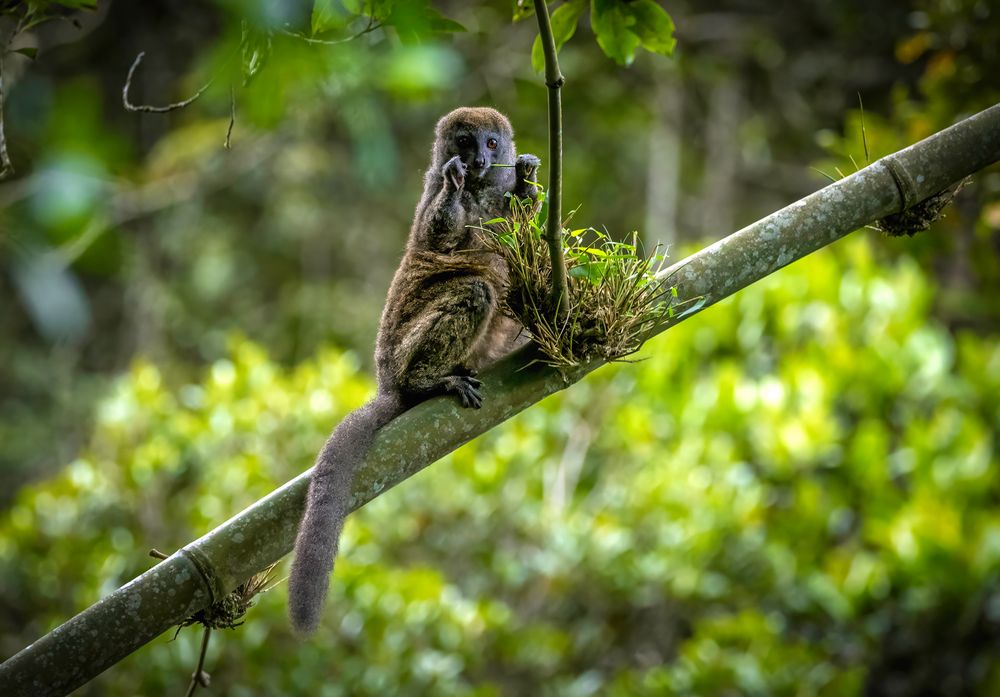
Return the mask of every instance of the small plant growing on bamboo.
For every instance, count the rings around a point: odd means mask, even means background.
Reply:
[[[198,687],[210,688],[211,676],[205,669],[206,656],[213,629],[235,629],[245,623],[243,617],[254,604],[256,596],[271,589],[275,584],[271,583],[274,570],[278,566],[275,562],[256,573],[219,601],[195,613],[178,624],[173,638],[176,639],[183,628],[200,623],[203,627],[202,641],[197,666],[191,677],[184,697],[192,697]],[[151,549],[148,555],[161,560],[168,559],[168,555],[156,549]]]
[[[594,360],[620,360],[637,351],[656,325],[675,316],[678,308],[676,290],[656,274],[661,270],[665,257],[657,252],[648,257],[642,256],[637,232],[625,241],[616,241],[606,233],[592,228],[562,229],[562,247],[566,265],[567,289],[566,311],[561,317],[553,306],[551,258],[537,204],[511,198],[511,216],[487,221],[481,229],[487,245],[506,261],[509,271],[507,290],[503,303],[503,310],[522,324],[545,355],[548,364],[558,367],[572,367]]]
[[[929,228],[932,224],[945,217],[943,209],[952,202],[957,194],[973,180],[970,175],[944,189],[895,213],[888,215],[864,227],[881,232],[890,237],[911,237]],[[859,92],[860,134],[866,167],[872,163],[865,123],[865,114],[862,98]],[[812,168],[833,183],[848,176],[838,166],[834,166],[837,178],[816,167]],[[862,169],[852,154],[847,153],[856,173]]]

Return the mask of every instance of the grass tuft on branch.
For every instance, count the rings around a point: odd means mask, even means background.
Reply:
[[[544,228],[534,203],[511,198],[511,216],[491,220],[481,229],[487,246],[506,261],[510,273],[502,309],[522,324],[545,355],[545,363],[560,368],[568,368],[597,359],[612,361],[621,360],[637,351],[656,325],[675,316],[680,305],[675,289],[656,275],[664,265],[665,257],[657,252],[648,257],[642,255],[636,232],[626,241],[615,241],[607,233],[591,228],[570,230],[562,226],[561,242],[567,270],[566,312],[559,317],[553,306],[551,258]]]
[[[219,601],[195,613],[180,623],[177,627],[177,633],[185,627],[196,624],[200,624],[207,628],[220,629],[234,629],[244,623],[242,618],[253,605],[257,595],[270,589],[270,584],[277,561],[251,577]]]
[[[876,222],[871,226],[891,237],[912,236],[927,229],[935,222],[944,216],[943,209],[952,202],[958,192],[972,181],[972,177],[967,177],[959,182],[938,193],[931,196],[902,211],[885,217]]]

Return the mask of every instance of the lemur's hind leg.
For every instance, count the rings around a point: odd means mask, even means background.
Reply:
[[[471,350],[494,314],[495,301],[493,290],[488,282],[476,276],[448,280],[436,299],[414,322],[408,337],[402,344],[410,354],[399,386],[404,395],[417,400],[440,394],[455,394],[465,407],[479,408],[482,404],[481,383],[465,363]]]

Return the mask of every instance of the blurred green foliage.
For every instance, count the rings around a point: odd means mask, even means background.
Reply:
[[[869,241],[858,237],[798,263],[651,342],[642,363],[610,367],[514,419],[373,502],[350,519],[325,622],[315,640],[301,644],[288,635],[283,584],[264,594],[240,630],[217,633],[208,657],[214,694],[852,695],[871,679],[889,694],[919,694],[920,686],[941,685],[941,694],[995,694],[1000,682],[995,646],[1000,634],[1000,482],[994,441],[1000,425],[1000,352],[994,336],[949,332],[931,317],[933,285],[911,260],[882,264]],[[2,628],[6,650],[52,627],[149,566],[147,548],[175,549],[300,471],[331,424],[372,390],[351,355],[329,350],[292,368],[281,368],[251,341],[233,336],[227,357],[216,361],[193,383],[174,382],[148,361],[138,361],[100,404],[94,433],[75,461],[51,481],[25,488],[0,523],[0,579],[11,604]],[[161,694],[180,689],[195,661],[199,632],[188,629],[173,644],[164,637],[101,676],[80,694]],[[905,669],[892,662],[897,652],[907,655]]]
[[[560,49],[575,33],[580,19],[586,10],[590,9],[590,24],[598,44],[606,55],[621,65],[629,65],[634,61],[636,50],[641,47],[652,52],[670,56],[677,42],[673,36],[674,26],[673,21],[663,8],[653,0],[636,0],[632,2],[617,2],[613,0],[568,0],[551,12],[551,26],[556,49]],[[533,68],[540,74],[544,71],[544,55],[540,36],[536,36],[532,48],[531,59]],[[527,5],[527,1],[516,4]],[[522,15],[515,10],[515,16]]]

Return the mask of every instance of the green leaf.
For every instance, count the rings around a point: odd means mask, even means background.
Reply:
[[[242,56],[241,62],[243,81],[243,86],[247,86],[250,82],[262,68],[271,54],[272,46],[270,33],[258,31],[252,28],[248,22],[244,20],[242,24],[241,50]]]
[[[358,16],[369,17],[373,17],[377,19],[385,19],[391,14],[394,4],[393,0],[341,0],[341,4],[351,13]]]
[[[540,35],[536,35],[534,41],[532,48],[531,57],[532,68],[538,73],[543,73],[545,68],[544,59],[544,51],[542,47],[541,39]]]
[[[532,0],[513,0],[513,11],[512,16],[514,22],[520,21],[534,15],[534,5]]]
[[[677,42],[673,36],[674,26],[672,19],[655,0],[633,0],[626,2],[615,0],[592,0],[591,11],[591,23],[598,42],[604,53],[621,65],[626,66],[633,62],[637,48],[642,47],[652,52],[671,56]]]
[[[334,0],[315,0],[313,7],[311,19],[311,34],[316,35],[329,31],[342,28],[346,22],[346,16],[344,10],[344,5]]]
[[[627,66],[633,62],[636,50],[641,44],[640,38],[631,28],[637,19],[628,10],[629,4],[614,0],[592,0],[591,11],[591,24],[598,43],[604,53],[620,65]]]
[[[687,308],[677,316],[681,318],[696,312],[704,306],[706,302],[706,298],[704,296],[700,296],[694,304]]]
[[[574,35],[580,18],[587,5],[587,0],[570,0],[557,8],[551,15],[550,19],[553,36],[557,52]],[[532,49],[532,65],[536,72],[542,73],[544,69],[544,53],[540,35],[536,35]]]
[[[465,32],[468,30],[461,23],[441,15],[437,10],[430,9],[428,13],[429,24],[431,31],[442,33],[452,33]]]
[[[32,60],[36,58],[38,51],[38,49],[34,47],[26,47],[24,48],[12,49],[11,52],[20,54],[25,56]]]
[[[677,42],[673,35],[675,26],[671,18],[663,8],[653,0],[636,0],[628,4],[628,10],[635,19],[635,30],[641,41],[643,47],[649,51],[668,56],[672,55]]]
[[[393,5],[385,23],[394,27],[401,40],[405,43],[419,43],[435,34],[450,32],[462,32],[466,31],[465,27],[459,23],[445,17],[428,5],[426,0],[411,0]]]
[[[594,261],[577,264],[568,269],[568,273],[571,277],[585,279],[591,283],[595,284],[599,283],[606,273],[607,267],[607,263]]]

